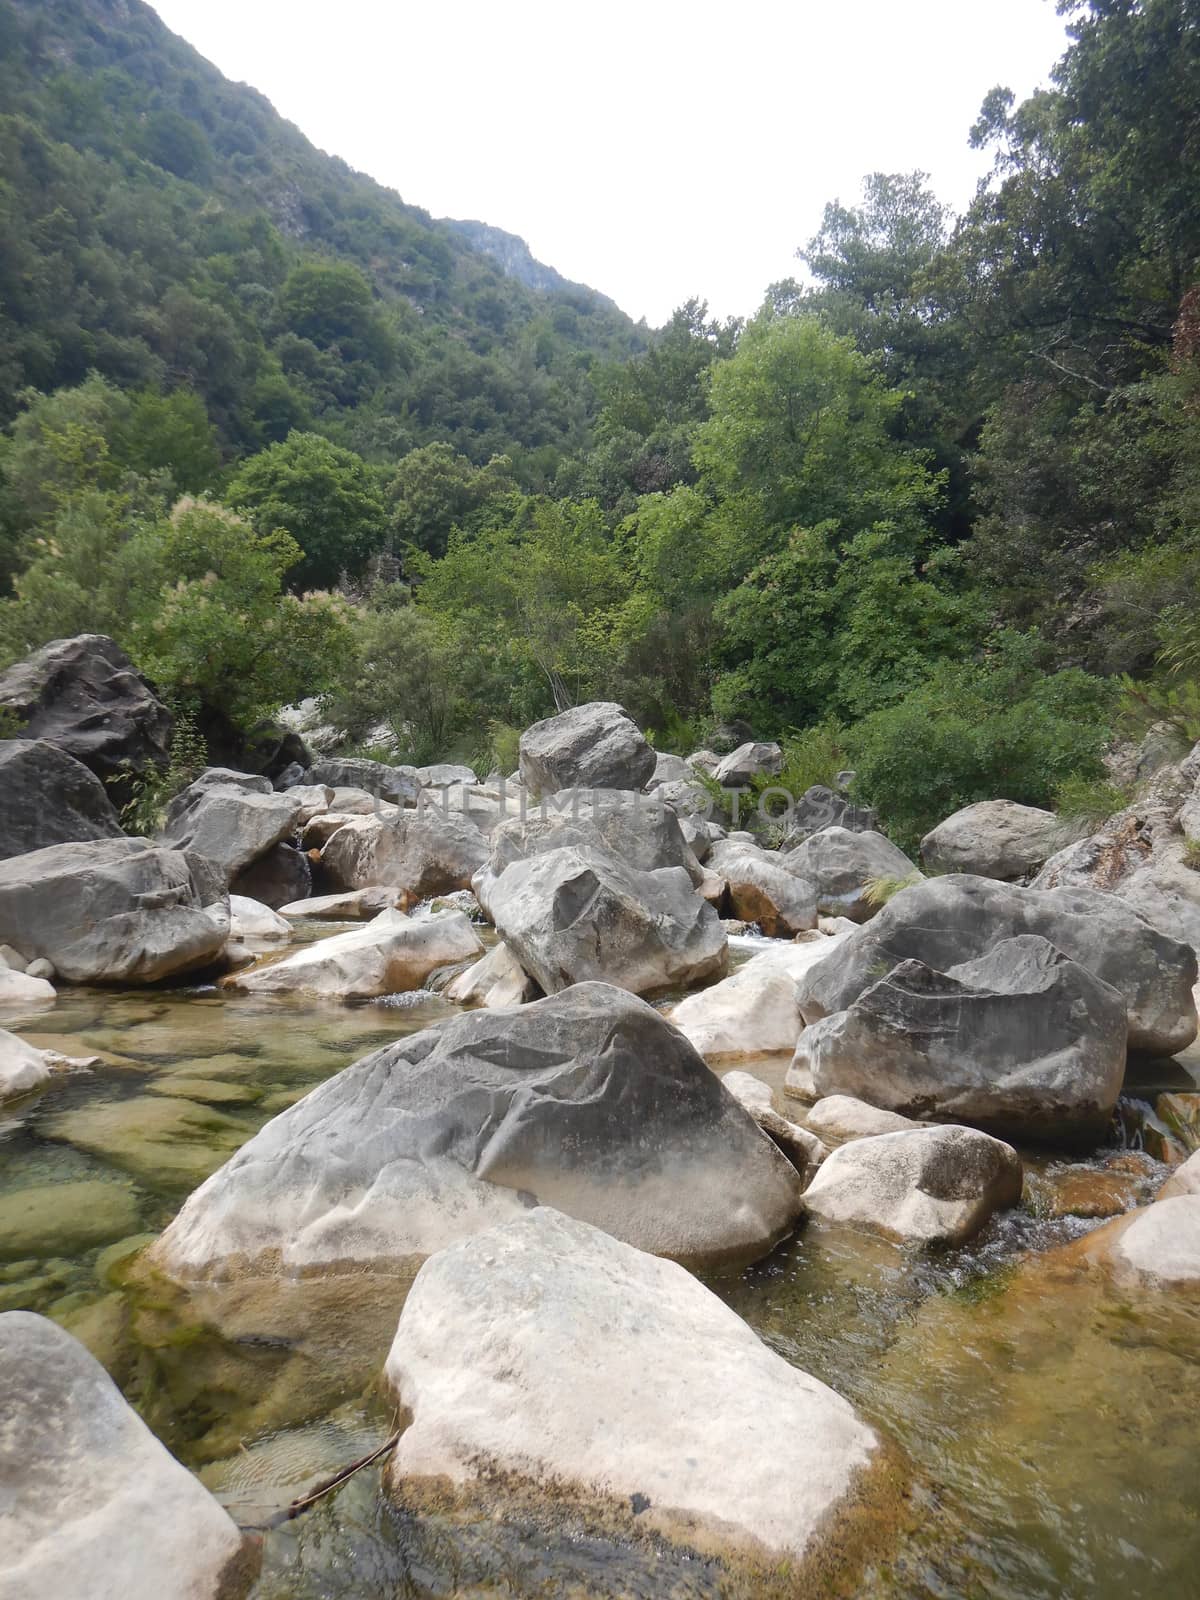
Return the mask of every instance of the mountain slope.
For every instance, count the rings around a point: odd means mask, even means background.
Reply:
[[[202,395],[230,453],[258,447],[297,426],[316,426],[371,455],[394,455],[433,438],[446,438],[477,461],[506,450],[530,482],[552,470],[559,454],[585,440],[593,396],[586,372],[597,359],[618,359],[642,347],[645,335],[606,298],[553,276],[534,288],[512,276],[453,224],[443,223],[313,146],[254,89],[230,83],[139,0],[0,0],[0,229],[6,242],[0,272],[0,421],[10,420],[14,396],[25,384],[44,390],[79,381],[92,368],[128,388],[192,385]]]

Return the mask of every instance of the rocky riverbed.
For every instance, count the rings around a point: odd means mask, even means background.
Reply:
[[[463,772],[328,761],[282,791],[256,775],[211,771],[173,804],[162,837],[148,844],[62,822],[40,847],[35,816],[0,869],[0,1061],[6,1086],[0,1128],[0,1596],[327,1594],[1100,1596],[1190,1595],[1200,1551],[1194,1496],[1200,1339],[1197,960],[1180,921],[1086,882],[1027,884],[1061,836],[1029,808],[972,808],[930,844],[963,870],[927,879],[834,790],[805,795],[786,838],[730,832],[700,814],[704,760],[655,762],[620,708],[597,704],[533,729],[519,784],[468,783]],[[61,781],[37,739],[0,752],[22,784]],[[290,1520],[288,1504],[390,1440],[390,1449]],[[750,743],[720,763],[734,782],[771,769],[774,747]],[[526,816],[510,802],[548,782],[567,814]],[[274,908],[245,894],[247,872],[275,883]],[[1157,797],[1188,788],[1190,756]]]

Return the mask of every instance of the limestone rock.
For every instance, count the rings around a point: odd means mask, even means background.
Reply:
[[[636,993],[648,993],[724,975],[728,945],[716,911],[695,892],[686,871],[675,867],[652,872],[634,872],[614,852],[599,848],[559,848],[510,864],[488,890],[487,906],[499,933],[522,966],[547,994],[554,994],[572,984],[593,980],[615,984]]]
[[[366,921],[389,909],[403,909],[404,891],[398,889],[378,886],[329,895],[306,898],[279,907],[280,916],[297,920]]]
[[[322,852],[321,863],[330,882],[344,891],[379,886],[398,888],[417,900],[470,887],[472,878],[488,859],[488,842],[478,828],[461,813],[445,813],[433,805],[416,812],[401,812],[391,819],[361,818],[345,825],[332,836]]]
[[[122,837],[118,816],[100,780],[84,765],[62,749],[43,740],[13,739],[0,741],[0,860],[66,842]]]
[[[859,1139],[918,1128],[920,1124],[913,1120],[848,1095],[830,1095],[818,1100],[805,1114],[805,1125],[810,1132],[827,1142],[844,1143]]]
[[[0,675],[0,709],[13,713],[23,724],[23,738],[46,741],[67,752],[103,781],[123,778],[167,765],[173,718],[113,640],[105,636],[88,634],[51,642]]]
[[[49,959],[60,976],[72,982],[152,982],[202,965],[218,956],[228,936],[228,904],[214,867],[205,859],[134,838],[58,845],[0,862],[0,941],[12,943],[28,957]]]
[[[817,897],[814,886],[788,869],[777,855],[731,839],[714,845],[709,855],[709,869],[726,880],[729,909],[734,918],[750,923],[756,923],[769,938],[789,938],[800,932],[816,929],[818,916]]]
[[[533,724],[520,738],[520,775],[533,798],[574,787],[595,787],[640,791],[654,774],[656,755],[622,707],[610,702],[591,702]]]
[[[1054,1143],[1098,1142],[1108,1129],[1124,1078],[1126,1054],[1125,1001],[1119,992],[1037,935],[1024,935],[1001,941],[979,959],[939,972],[918,960],[905,960],[861,993],[848,1009],[817,1020],[800,1035],[794,1064],[808,1071],[818,1095],[850,1095],[907,1116],[964,1122],[1007,1137]]]
[[[975,876],[959,875],[929,880],[901,892],[828,959],[810,970],[801,981],[800,1009],[808,1022],[850,1007],[869,986],[901,961],[916,958],[937,972],[983,955],[1004,940],[1023,934],[1038,935],[1125,996],[1129,1049],[1167,1056],[1186,1048],[1197,1035],[1196,1009],[1191,990],[1197,976],[1194,951],[1159,932],[1116,896],[1092,890],[1022,888]]]
[[[151,1252],[157,1263],[177,1277],[372,1264],[396,1270],[454,1240],[520,1214],[532,1200],[555,1205],[641,1247],[696,1263],[764,1254],[793,1224],[800,1204],[797,1174],[681,1037],[652,1007],[609,985],[582,984],[549,999],[507,1010],[475,1010],[377,1051],[323,1083],[267,1125],[190,1198]]]
[[[974,1236],[995,1212],[1019,1204],[1024,1174],[1020,1158],[1010,1146],[974,1129],[952,1126],[903,1131],[854,1140],[831,1152],[803,1196],[806,1210],[828,1221],[860,1224],[904,1241],[925,1245],[962,1243]]]
[[[401,805],[414,803],[421,787],[415,768],[403,765],[395,766],[366,759],[324,757],[310,768],[307,774],[307,783],[327,785],[335,790],[351,788],[358,789],[382,800]],[[338,809],[336,793],[332,804]]]
[[[244,1593],[254,1572],[238,1528],[221,1506],[150,1432],[95,1358],[77,1340],[45,1318],[17,1310],[0,1315],[0,1462],[0,1597],[4,1600],[62,1600],[86,1596],[88,1600],[216,1600]]]
[[[1037,871],[1063,843],[1066,830],[1060,818],[1045,810],[1000,799],[975,803],[957,811],[934,828],[921,840],[920,853],[923,865],[936,872],[960,872],[1007,881],[1021,879]]]
[[[796,985],[802,974],[832,951],[834,943],[819,935],[798,943],[784,943],[764,950],[721,981],[684,998],[668,1014],[707,1062],[716,1063],[794,1050],[804,1024],[799,1009]]]
[[[285,919],[263,903],[237,895],[230,895],[230,937],[235,940],[262,939],[270,940],[291,937],[291,926]]]
[[[488,1007],[503,1007],[524,1004],[536,998],[540,991],[502,941],[497,944],[479,961],[453,979],[442,992],[445,998],[458,1003]]]
[[[265,792],[253,790],[240,783],[225,781],[206,781],[204,776],[172,800],[158,841],[172,849],[185,850],[214,862],[223,872],[227,886],[243,871],[295,831],[300,808],[293,791],[274,792],[266,779],[256,780],[265,785]]]
[[[0,1105],[35,1092],[44,1087],[51,1077],[51,1067],[43,1053],[15,1034],[0,1029]]]
[[[884,835],[870,830],[855,831],[836,825],[822,829],[781,857],[781,865],[815,888],[818,913],[823,916],[842,916],[856,923],[866,922],[881,908],[868,897],[867,888],[876,880],[906,880],[920,876],[914,863]]]
[[[846,1401],[766,1347],[732,1310],[680,1266],[654,1258],[580,1222],[540,1207],[505,1225],[442,1250],[422,1268],[407,1299],[385,1373],[398,1408],[412,1418],[387,1467],[387,1482],[403,1502],[409,1485],[428,1479],[484,1489],[490,1515],[507,1474],[543,1489],[547,1507],[573,1492],[612,1501],[631,1529],[638,1507],[657,1531],[735,1548],[748,1538],[775,1556],[800,1557],[837,1529],[837,1519],[869,1470],[879,1442]]]
[[[386,910],[360,928],[312,943],[279,961],[232,974],[221,980],[221,987],[247,993],[307,993],[343,1000],[376,997],[420,988],[428,976],[438,968],[481,956],[484,948],[466,917],[456,911],[423,918],[409,917],[397,910]]]
[[[720,760],[713,774],[716,782],[726,789],[746,789],[754,778],[775,776],[781,772],[783,764],[783,751],[777,743],[746,742]]]

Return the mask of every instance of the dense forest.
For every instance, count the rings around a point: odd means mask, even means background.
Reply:
[[[854,766],[858,789],[902,840],[964,802],[994,796],[1082,811],[1115,809],[1102,757],[1114,736],[1164,721],[1194,740],[1200,728],[1200,26],[1197,0],[1064,0],[1071,42],[1048,87],[1021,104],[998,87],[969,135],[995,161],[964,216],[949,215],[919,173],[869,175],[854,202],[832,201],[794,279],[772,285],[750,321],[717,323],[693,300],[652,336],[591,290],[508,276],[472,230],[439,223],[311,146],[254,91],[228,83],[136,0],[10,0],[0,6],[0,396],[7,432],[0,455],[0,660],[79,630],[111,632],[200,732],[228,739],[291,700],[317,693],[352,741],[386,724],[403,751],[511,765],[517,727],[578,699],[619,699],[664,748],[687,753],[727,723],[785,739],[793,786]]]

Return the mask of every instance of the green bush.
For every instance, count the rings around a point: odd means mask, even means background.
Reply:
[[[905,848],[915,848],[923,834],[950,813],[977,801],[999,798],[1046,807],[1066,781],[1100,779],[1117,696],[1116,686],[1073,668],[1048,675],[1039,670],[1035,637],[1005,635],[983,662],[942,666],[900,702],[876,712],[852,728],[847,740],[856,772],[855,792],[877,808],[888,832]]]

